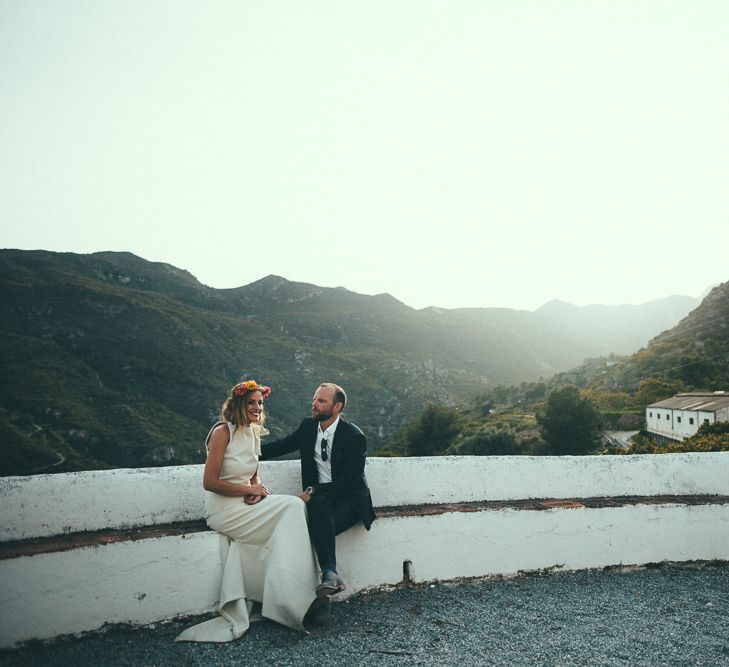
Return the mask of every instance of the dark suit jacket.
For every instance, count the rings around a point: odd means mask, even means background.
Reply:
[[[327,496],[334,501],[345,501],[353,507],[368,530],[375,517],[369,488],[364,473],[366,457],[366,439],[362,431],[355,425],[340,417],[332,442],[331,453],[332,483],[320,483],[314,457],[314,449],[317,437],[318,422],[311,418],[305,418],[295,432],[276,441],[262,443],[260,460],[271,459],[298,450],[300,454],[301,462],[302,488],[313,486],[317,492]]]

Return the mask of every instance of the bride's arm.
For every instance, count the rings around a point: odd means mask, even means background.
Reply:
[[[230,438],[227,426],[223,423],[214,429],[208,444],[208,452],[203,475],[203,486],[206,490],[226,496],[239,497],[251,495],[264,496],[269,493],[259,481],[254,484],[252,478],[250,484],[238,484],[219,479],[226,448]]]

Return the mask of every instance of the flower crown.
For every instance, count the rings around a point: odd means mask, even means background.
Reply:
[[[258,390],[262,393],[263,398],[267,398],[271,392],[271,388],[267,386],[258,384],[255,380],[248,380],[235,385],[232,390],[236,395],[241,396],[246,393]]]

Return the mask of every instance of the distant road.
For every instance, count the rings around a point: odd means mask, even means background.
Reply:
[[[63,454],[59,452],[54,452],[58,458],[58,459],[55,463],[40,467],[37,468],[30,471],[30,474],[36,474],[42,471],[59,466],[65,462],[67,457]]]
[[[634,431],[605,431],[604,436],[609,444],[626,449],[632,445],[631,439],[640,432],[636,430]]]
[[[67,457],[63,454],[59,452],[54,452],[58,458],[58,459],[55,463],[44,466],[39,467],[30,471],[30,474],[35,474],[48,469],[56,467],[62,464],[66,461]],[[34,430],[27,435],[30,437],[42,431],[44,429],[31,421],[31,424]]]

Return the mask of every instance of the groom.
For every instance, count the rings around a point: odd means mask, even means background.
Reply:
[[[346,392],[334,383],[321,383],[312,398],[311,418],[304,419],[295,432],[276,441],[262,444],[260,460],[270,459],[298,450],[300,454],[303,492],[300,496],[307,504],[310,536],[322,571],[321,583],[317,588],[317,597],[327,597],[341,592],[346,587],[337,571],[335,536],[361,521],[368,531],[375,518],[369,489],[364,472],[366,457],[366,438],[358,427],[341,416],[347,401]]]

